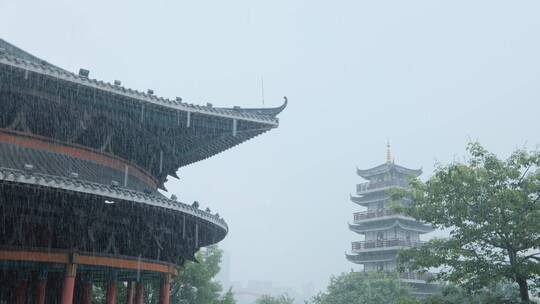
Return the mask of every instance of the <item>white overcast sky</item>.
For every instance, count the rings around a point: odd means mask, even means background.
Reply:
[[[280,105],[285,94],[291,104],[280,117],[281,124],[279,128],[214,157],[179,170],[181,181],[173,180],[166,185],[185,202],[196,200],[220,213],[229,223],[230,233],[221,245],[231,254],[231,280],[271,280],[277,285],[299,288],[308,282],[323,288],[331,274],[336,274],[354,267],[343,258],[356,236],[346,228],[353,212],[361,209],[348,200],[360,178],[355,175],[355,166],[370,167],[384,162],[386,140],[391,139],[397,164],[422,169],[428,177],[436,161],[446,162],[462,156],[467,141],[477,139],[489,149],[504,157],[517,147],[535,148],[540,142],[539,122],[540,102],[540,1],[351,1],[283,0],[261,1],[236,0],[222,1],[146,1],[0,0],[0,37],[70,71],[88,67],[91,76],[106,81],[121,80],[126,86],[141,90],[154,89],[157,95],[168,97],[182,96],[185,101],[203,104],[210,102],[217,106],[261,107],[261,77],[264,77],[266,105]]]

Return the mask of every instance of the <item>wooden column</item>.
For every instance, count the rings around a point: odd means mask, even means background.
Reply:
[[[126,303],[129,304],[134,304],[135,292],[135,282],[131,281],[129,281],[127,287],[127,299]]]
[[[18,280],[15,291],[15,303],[18,304],[26,304],[27,300],[28,279],[29,278],[22,278]]]
[[[143,281],[140,281],[136,283],[136,291],[135,300],[135,304],[144,304],[144,286],[142,282]]]
[[[106,296],[106,304],[116,304],[117,302],[117,282],[113,279],[111,279],[108,283],[107,287]]]
[[[73,298],[75,282],[77,265],[75,264],[70,263],[65,266],[67,267],[65,277],[64,277],[62,293],[61,304],[73,304]]]
[[[170,298],[170,282],[171,278],[170,274],[164,274],[161,284],[160,297],[160,304],[169,304]]]
[[[82,284],[82,304],[91,304],[92,302],[92,292],[93,284],[91,280],[84,280]]]
[[[41,271],[38,276],[38,280],[36,284],[35,299],[35,303],[38,304],[45,304],[46,295],[47,277],[47,272],[45,271]]]

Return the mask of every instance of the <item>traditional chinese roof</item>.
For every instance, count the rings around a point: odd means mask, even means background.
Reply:
[[[56,153],[51,151],[34,149],[14,144],[8,144],[0,141],[0,166],[6,168],[20,170],[24,170],[27,166],[31,172],[61,177],[71,177],[75,176],[80,180],[108,185],[116,183],[122,187],[141,192],[150,191],[158,193],[151,185],[147,185],[140,177],[120,170],[91,161],[64,154]],[[0,131],[0,136],[3,135]],[[132,167],[131,171],[134,171]]]
[[[422,173],[422,169],[411,169],[400,166],[392,162],[388,162],[381,165],[368,169],[363,169],[357,168],[357,174],[362,177],[369,180],[374,177],[391,172],[394,172],[401,175],[412,177],[419,177]]]
[[[345,253],[346,259],[354,263],[361,264],[368,263],[381,262],[385,262],[394,261],[397,257],[397,252],[387,252],[368,251],[364,252],[354,253],[348,254],[350,253]]]
[[[168,199],[158,193],[147,193],[139,192],[116,186],[110,186],[98,183],[95,183],[74,178],[55,176],[8,168],[0,167],[0,182],[6,182],[26,184],[61,190],[70,191],[99,196],[112,201],[117,200],[122,200],[163,208],[184,214],[193,216],[217,226],[222,229],[222,238],[227,233],[228,227],[224,220],[217,216],[194,207],[174,200]]]
[[[135,90],[118,85],[82,76],[57,67],[1,39],[0,40],[0,64],[16,67],[65,80],[82,85],[95,88],[135,99],[142,103],[158,105],[174,110],[180,110],[188,112],[197,113],[228,118],[234,118],[249,121],[265,123],[277,127],[278,121],[276,117],[287,105],[287,99],[281,106],[274,108],[243,109],[239,107],[225,108],[214,107],[210,105],[202,106],[178,101]]]
[[[390,195],[386,193],[383,190],[383,193],[378,193],[371,195],[362,195],[358,196],[350,194],[350,200],[355,203],[359,205],[367,207],[370,203],[378,202],[383,201],[390,199]]]
[[[157,96],[150,92],[142,92],[124,87],[119,84],[108,83],[64,70],[0,39],[0,93],[8,94],[3,97],[11,103],[8,107],[17,107],[16,112],[24,112],[33,107],[36,98],[40,99],[37,104],[52,113],[61,113],[66,122],[61,130],[81,129],[72,133],[93,132],[92,136],[82,136],[70,142],[96,149],[109,144],[105,141],[102,145],[96,141],[108,136],[116,138],[114,148],[107,152],[126,160],[142,168],[156,178],[158,186],[162,188],[168,176],[176,177],[176,173],[179,168],[212,156],[277,127],[279,123],[277,116],[287,105],[286,97],[282,106],[271,108],[247,108],[233,107],[229,108],[213,107],[210,103],[205,106],[186,103],[178,99],[169,99]],[[34,134],[65,142],[65,138],[52,138],[60,133],[55,130],[43,130]],[[37,124],[41,127],[48,124],[34,121],[42,112],[32,113],[34,119],[24,118],[26,124]],[[82,130],[81,125],[92,122],[92,128]],[[97,130],[100,124],[107,127]],[[106,134],[110,129],[113,134]]]
[[[31,62],[51,68],[60,70],[61,71],[65,71],[60,68],[51,64],[46,61],[35,56],[25,51],[14,45],[9,43],[2,39],[0,39],[0,53],[2,53],[13,57],[22,59],[26,61]]]
[[[403,215],[395,215],[391,217],[393,218],[376,219],[349,224],[349,229],[357,233],[362,234],[372,231],[382,231],[392,229],[395,227],[399,227],[405,230],[411,231],[415,231],[421,233],[425,233],[432,232],[434,229],[429,225],[419,222],[412,218],[407,217]]]

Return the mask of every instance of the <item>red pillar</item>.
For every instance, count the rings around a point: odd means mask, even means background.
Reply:
[[[108,284],[106,294],[106,304],[116,304],[117,302],[117,282],[113,280],[110,280]]]
[[[136,285],[136,291],[135,300],[135,304],[144,304],[144,286],[142,282],[137,282]]]
[[[91,281],[84,281],[83,284],[82,289],[83,287],[82,296],[82,304],[91,304],[92,300],[92,291],[93,285]]]
[[[26,304],[27,294],[28,280],[26,279],[21,279],[17,284],[15,292],[16,302],[14,303],[19,304]]]
[[[162,280],[161,285],[160,300],[160,304],[169,304],[170,294],[170,276],[169,274],[165,274]]]
[[[135,284],[133,281],[129,281],[128,283],[127,290],[127,299],[126,303],[129,304],[134,304],[135,288]]]
[[[39,275],[38,280],[36,284],[35,301],[36,304],[45,304],[46,292],[47,278],[47,274],[48,273],[44,272]]]
[[[76,272],[76,264],[67,264],[67,270],[64,279],[62,293],[61,304],[73,304],[73,298],[75,282]]]

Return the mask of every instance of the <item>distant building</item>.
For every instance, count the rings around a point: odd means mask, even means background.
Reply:
[[[249,280],[245,286],[240,282],[233,282],[232,287],[233,292],[236,300],[238,304],[252,304],[259,298],[266,295],[277,297],[283,295],[287,295],[295,299],[295,303],[303,303],[300,295],[296,291],[291,288],[285,287],[275,286],[272,281],[258,280]]]
[[[413,247],[422,246],[420,235],[434,230],[432,227],[405,215],[394,212],[390,207],[391,201],[388,190],[395,188],[409,188],[409,179],[421,176],[421,169],[409,169],[395,164],[392,158],[390,144],[388,144],[386,163],[369,169],[357,169],[357,174],[368,181],[357,185],[356,195],[350,197],[353,202],[367,208],[366,211],[354,213],[353,223],[349,225],[350,230],[366,237],[364,241],[356,241],[352,243],[351,253],[346,255],[347,259],[354,263],[363,265],[364,272],[382,272],[398,275],[400,279],[411,284],[415,295],[422,296],[433,293],[438,285],[426,283],[427,276],[411,272],[397,273],[397,259],[399,250]],[[410,203],[404,199],[398,203],[405,204]]]
[[[304,284],[302,287],[302,296],[303,300],[309,300],[316,295],[316,290],[315,286],[311,281],[310,283]]]

